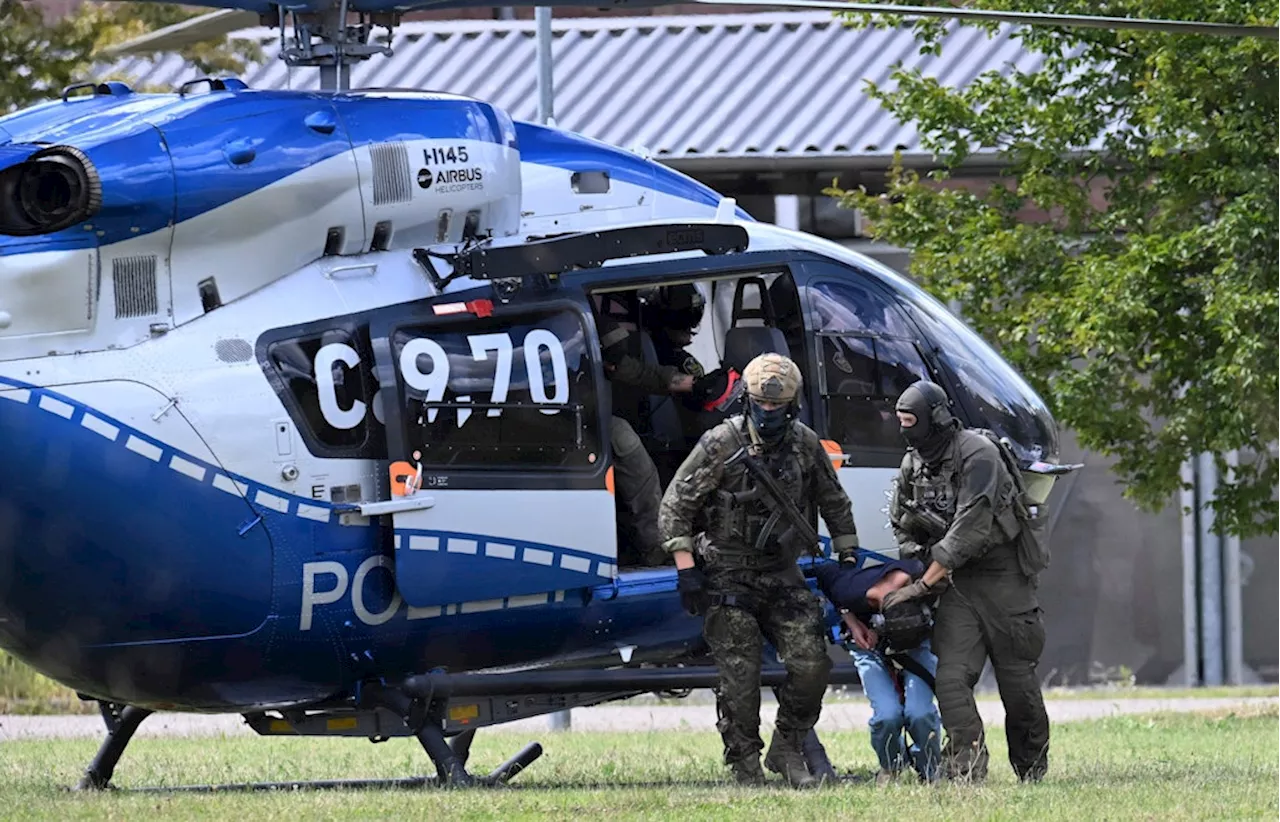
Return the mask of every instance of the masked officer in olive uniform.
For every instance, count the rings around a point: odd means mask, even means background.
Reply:
[[[777,723],[765,764],[798,788],[818,784],[806,767],[801,745],[818,718],[831,666],[827,653],[819,600],[807,587],[795,560],[813,548],[777,515],[782,509],[741,457],[749,452],[807,523],[813,517],[808,502],[815,502],[831,533],[833,550],[852,560],[858,543],[851,505],[816,434],[797,420],[801,378],[797,365],[782,355],[766,354],[753,359],[744,371],[749,413],[730,418],[704,434],[663,496],[659,526],[665,549],[673,554],[679,571],[679,589],[687,611],[705,615],[704,636],[720,670],[717,704],[725,760],[740,783],[759,784],[765,781],[759,758],[763,743],[759,735],[760,675],[764,639],[773,644],[789,675],[779,690]],[[694,560],[695,534],[705,522]]]
[[[948,398],[940,386],[922,380],[904,391],[896,406],[903,433],[911,447],[902,463],[889,515],[903,552],[931,561],[923,578],[885,598],[884,607],[942,592],[935,615],[932,645],[937,658],[936,693],[948,741],[943,753],[945,774],[954,779],[984,779],[989,765],[983,725],[972,693],[989,656],[1006,712],[1006,730],[1011,766],[1022,781],[1039,781],[1048,767],[1049,724],[1035,667],[1046,640],[1033,580],[1022,573],[1015,543],[1021,526],[1013,510],[1014,481],[994,443],[982,434],[964,429],[948,410]]]

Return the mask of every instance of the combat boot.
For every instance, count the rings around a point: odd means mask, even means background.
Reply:
[[[754,755],[729,763],[730,768],[737,783],[741,785],[756,786],[763,786],[766,782],[765,776],[761,767],[758,754]]]
[[[775,730],[764,763],[766,768],[783,776],[793,788],[811,788],[819,786],[820,781],[810,774],[798,741]]]

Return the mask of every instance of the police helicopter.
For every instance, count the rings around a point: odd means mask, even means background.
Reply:
[[[1059,472],[1057,428],[1041,399],[997,354],[934,299],[893,270],[827,241],[759,222],[709,188],[639,155],[554,128],[518,121],[484,101],[413,89],[346,89],[343,66],[388,49],[368,41],[373,24],[391,27],[406,9],[475,4],[374,0],[305,0],[285,6],[258,0],[209,1],[227,9],[146,40],[153,49],[261,21],[292,29],[286,61],[321,69],[324,92],[255,91],[233,78],[204,78],[165,94],[138,94],[120,82],[78,83],[56,99],[0,118],[0,648],[101,705],[109,732],[80,786],[104,788],[136,728],[153,710],[240,713],[257,733],[420,739],[442,783],[468,784],[467,749],[478,727],[641,694],[715,685],[696,620],[680,610],[673,567],[620,567],[609,416],[629,414],[656,462],[675,466],[690,447],[670,396],[619,408],[602,360],[598,326],[605,314],[634,332],[635,357],[654,357],[646,296],[659,286],[692,285],[711,307],[691,346],[707,368],[737,369],[765,350],[790,354],[804,371],[803,419],[822,435],[851,497],[868,563],[895,555],[881,509],[901,454],[892,402],[909,383],[927,377],[947,387],[963,420],[1006,436],[1045,496]],[[1048,23],[1180,29],[1190,24],[1053,16]],[[540,755],[535,743],[479,781],[503,782]],[[946,7],[912,13],[1041,22],[1024,16]],[[782,681],[777,665],[766,667],[764,685]],[[826,3],[769,4],[880,10]],[[832,681],[854,681],[851,666]]]

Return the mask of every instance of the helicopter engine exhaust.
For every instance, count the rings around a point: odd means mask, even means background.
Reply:
[[[0,234],[15,236],[32,236],[60,231],[94,216],[102,206],[102,183],[94,164],[83,152],[71,146],[57,146],[35,152],[25,160],[0,171]]]

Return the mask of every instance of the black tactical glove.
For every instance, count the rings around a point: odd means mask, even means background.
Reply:
[[[706,588],[706,578],[703,572],[697,566],[678,570],[678,589],[684,609],[692,616],[703,616],[710,604],[710,598]]]
[[[885,596],[882,602],[881,611],[885,612],[892,607],[898,604],[939,595],[949,587],[949,582],[945,576],[932,586],[927,585],[923,578],[917,580]]]

